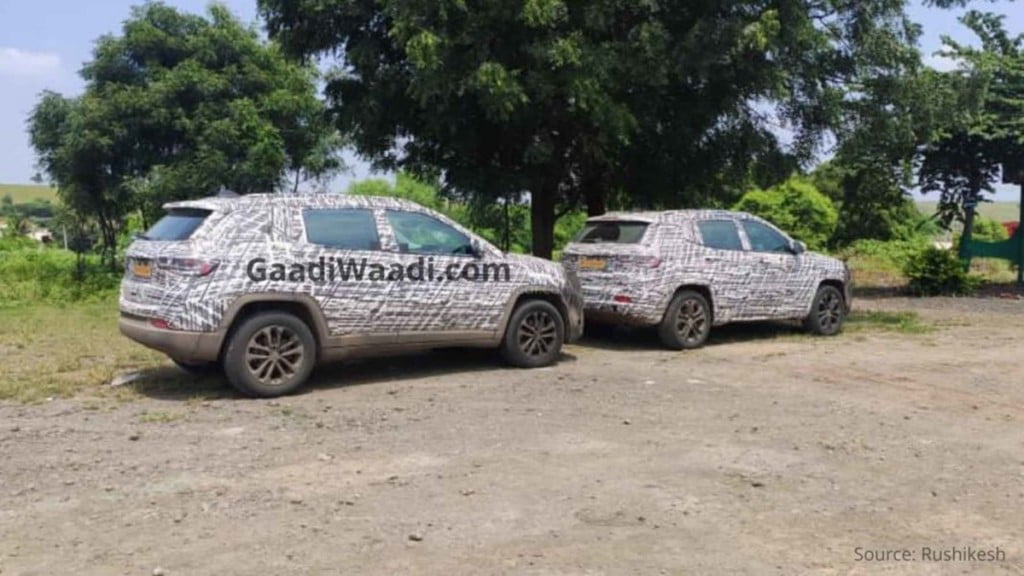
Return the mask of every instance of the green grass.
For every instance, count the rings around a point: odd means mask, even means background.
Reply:
[[[0,309],[0,356],[3,360],[3,369],[0,373],[0,398],[28,402],[38,401],[51,397],[69,397],[86,390],[98,392],[111,390],[107,385],[116,375],[129,370],[153,368],[167,365],[168,361],[162,356],[128,340],[120,334],[117,327],[118,315],[116,301],[109,299],[105,301],[59,305],[28,305]]]
[[[0,184],[0,199],[9,194],[15,204],[25,203],[34,200],[47,200],[56,203],[57,199],[56,189],[43,185],[28,185]]]
[[[908,311],[902,312],[876,311],[870,310],[866,311],[854,311],[846,321],[846,330],[852,332],[872,331],[893,332],[904,334],[924,334],[934,331],[934,326],[923,321],[917,313]]]
[[[993,202],[991,203],[981,203],[978,210],[981,215],[999,222],[1019,221],[1019,202]],[[937,209],[938,203],[934,201],[918,201],[917,206],[924,215],[934,215]]]

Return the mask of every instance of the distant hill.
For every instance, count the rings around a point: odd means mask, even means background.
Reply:
[[[50,200],[52,203],[57,201],[56,189],[41,185],[22,185],[0,184],[0,200],[6,195],[10,195],[15,204],[23,203],[41,199]]]
[[[1019,203],[1015,202],[993,202],[979,204],[979,210],[980,214],[988,218],[1001,222],[1019,221]],[[930,216],[936,212],[938,203],[933,201],[918,201],[917,205],[920,211],[925,214]]]

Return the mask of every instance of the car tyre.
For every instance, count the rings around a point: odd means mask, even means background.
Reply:
[[[691,290],[683,290],[676,294],[669,304],[658,330],[659,336],[663,344],[667,347],[674,350],[695,349],[704,345],[709,337],[712,322],[711,311],[707,300],[701,293]]]
[[[829,336],[837,334],[841,330],[846,314],[844,298],[839,289],[830,285],[822,285],[818,290],[813,301],[810,314],[804,320],[804,324],[807,330],[816,335]]]
[[[501,349],[501,353],[506,362],[514,366],[525,368],[532,368],[548,366],[556,362],[560,355],[565,333],[564,322],[561,314],[555,306],[544,300],[529,300],[519,305],[513,312],[509,320]]]
[[[291,314],[280,312],[268,312],[257,314],[245,319],[232,333],[223,357],[223,368],[228,379],[235,388],[245,395],[264,398],[281,396],[292,392],[306,382],[316,363],[316,341],[311,331],[304,321]]]

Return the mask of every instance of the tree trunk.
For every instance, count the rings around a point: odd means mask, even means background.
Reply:
[[[589,188],[585,193],[585,198],[588,216],[597,216],[605,214],[607,210],[606,205],[606,196],[605,191],[601,188]]]
[[[537,187],[531,194],[531,215],[532,255],[551,260],[554,246],[555,202],[555,186],[545,184]]]
[[[969,269],[971,260],[967,245],[970,241],[972,237],[976,213],[976,207],[980,194],[980,187],[972,183],[970,193],[970,197],[965,200],[965,214],[964,227],[961,236],[958,250],[960,259],[964,261],[965,268]]]

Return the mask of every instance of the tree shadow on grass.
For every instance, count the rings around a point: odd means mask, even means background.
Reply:
[[[504,363],[496,351],[484,349],[440,349],[431,351],[391,356],[359,359],[321,364],[315,368],[310,378],[295,394],[300,395],[316,391],[353,386],[384,384],[424,378],[439,378],[468,373],[485,373],[502,370],[518,370]],[[247,398],[232,388],[223,374],[193,376],[173,366],[162,366],[138,371],[138,377],[124,386],[144,396],[156,399],[185,401],[190,400],[243,399]],[[575,356],[563,353],[558,363],[575,362]]]

